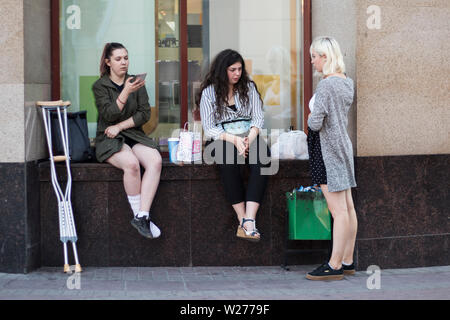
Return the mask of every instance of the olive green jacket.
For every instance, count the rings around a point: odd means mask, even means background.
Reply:
[[[120,151],[126,137],[130,138],[144,145],[157,149],[157,145],[153,140],[146,136],[141,126],[150,120],[151,113],[150,106],[148,101],[149,99],[145,86],[144,86],[137,91],[130,94],[128,99],[122,111],[118,108],[116,101],[120,93],[107,74],[95,82],[92,88],[95,97],[95,101],[98,112],[97,130],[95,139],[96,155],[98,161],[103,162],[115,153]],[[136,126],[122,131],[114,138],[108,138],[105,133],[106,128],[128,119],[132,117]],[[127,75],[125,80],[131,75]]]

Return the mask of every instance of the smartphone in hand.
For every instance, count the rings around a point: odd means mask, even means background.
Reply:
[[[136,80],[144,81],[146,77],[147,73],[142,73],[144,74],[139,74],[135,76],[133,80],[130,82],[138,81]]]

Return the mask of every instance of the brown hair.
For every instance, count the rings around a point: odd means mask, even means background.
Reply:
[[[122,44],[113,42],[111,43],[106,43],[101,57],[100,66],[100,75],[103,76],[106,74],[110,75],[110,68],[106,63],[105,59],[110,59],[114,50],[119,49],[123,49],[127,50]]]

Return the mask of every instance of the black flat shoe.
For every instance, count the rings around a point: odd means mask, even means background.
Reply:
[[[354,263],[351,263],[353,264],[347,266],[343,264],[342,263],[343,274],[346,275],[354,275],[356,271]]]
[[[143,236],[150,239],[153,239],[154,237],[150,229],[150,221],[145,217],[140,218],[136,217],[131,220],[131,225],[135,228],[136,228],[139,233]]]
[[[342,266],[340,269],[336,270],[331,268],[327,262],[326,262],[313,271],[308,273],[306,276],[307,279],[312,280],[342,280],[344,277],[343,270]]]

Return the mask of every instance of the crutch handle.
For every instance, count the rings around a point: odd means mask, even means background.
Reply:
[[[54,156],[53,158],[54,162],[62,162],[66,161],[67,157],[66,156],[62,156],[62,155],[60,156]]]
[[[37,106],[50,107],[54,107],[61,106],[63,103],[62,99],[57,101],[37,101],[36,104]]]
[[[55,107],[64,106],[66,107],[71,105],[71,102],[69,101],[58,100],[56,101],[37,101],[36,104],[37,106],[46,107]]]

